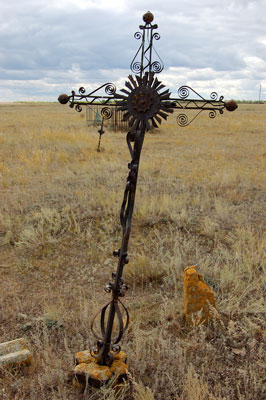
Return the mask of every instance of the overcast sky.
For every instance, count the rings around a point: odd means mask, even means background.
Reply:
[[[139,30],[138,26],[142,23],[142,15],[149,10],[153,12],[161,39],[155,42],[155,47],[163,61],[165,67],[160,77],[176,96],[179,85],[189,85],[206,97],[214,90],[226,98],[258,100],[260,85],[262,99],[266,101],[266,0],[151,0],[42,0],[0,0],[0,101],[55,101],[60,93],[70,94],[72,89],[77,90],[81,85],[89,90],[107,82],[113,82],[120,88],[124,87],[124,82],[130,72],[130,64],[140,44],[134,37],[134,33]]]

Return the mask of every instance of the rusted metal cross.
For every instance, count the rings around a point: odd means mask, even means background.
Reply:
[[[223,114],[224,110],[233,111],[237,108],[237,104],[232,100],[225,103],[223,96],[219,97],[216,92],[211,93],[210,99],[205,99],[189,86],[183,86],[179,88],[177,97],[172,97],[170,92],[156,76],[164,69],[163,63],[154,47],[154,41],[160,39],[160,35],[155,30],[159,27],[152,22],[154,18],[152,12],[146,12],[143,17],[144,24],[139,26],[140,31],[135,33],[135,38],[142,42],[130,66],[134,75],[129,75],[124,88],[118,93],[114,84],[107,83],[87,94],[84,88],[80,87],[78,95],[73,90],[71,95],[61,94],[58,99],[61,104],[70,103],[70,107],[74,107],[79,113],[82,109],[82,105],[92,105],[101,102],[102,106],[101,112],[103,120],[110,118],[115,107],[124,112],[124,120],[128,121],[129,129],[126,138],[131,158],[131,162],[127,165],[129,169],[120,214],[120,219],[122,230],[122,239],[120,249],[113,253],[118,259],[117,271],[112,274],[112,279],[105,289],[111,295],[111,299],[100,311],[100,327],[101,335],[96,334],[93,328],[94,317],[91,327],[93,333],[97,339],[97,345],[91,352],[99,365],[111,366],[115,355],[120,351],[119,343],[128,326],[129,320],[129,315],[127,310],[120,298],[124,296],[128,288],[122,277],[124,266],[129,262],[128,249],[137,182],[140,157],[145,134],[152,127],[157,128],[175,109],[183,111],[177,115],[177,123],[181,126],[188,126],[202,111],[207,111],[210,118],[214,118],[217,113]],[[186,110],[196,110],[196,116],[189,121],[185,113]],[[119,327],[115,336],[113,332],[115,318],[117,318]],[[103,130],[103,123],[99,132]],[[193,97],[189,98],[190,93]]]

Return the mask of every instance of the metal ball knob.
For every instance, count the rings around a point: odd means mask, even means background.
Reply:
[[[225,104],[225,108],[229,111],[231,112],[237,109],[238,107],[237,103],[233,100],[229,100],[231,101],[227,101]]]
[[[154,18],[153,14],[149,11],[147,12],[143,15],[143,18],[144,22],[148,24],[152,22]]]
[[[115,257],[119,257],[120,255],[120,250],[116,250],[114,251],[113,252],[113,256]]]
[[[58,101],[62,104],[67,104],[67,103],[69,100],[69,96],[66,94],[62,94],[58,97]]]

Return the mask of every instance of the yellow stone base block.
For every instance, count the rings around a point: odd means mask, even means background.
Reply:
[[[191,323],[193,321],[197,323],[207,323],[211,316],[211,310],[215,309],[215,299],[214,294],[211,288],[205,283],[201,274],[197,273],[196,266],[192,266],[186,268],[184,272],[184,299],[185,315],[187,322]],[[200,312],[200,316],[195,314]]]
[[[114,378],[114,383],[120,383],[127,379],[128,367],[125,362],[127,357],[125,352],[120,351],[118,354],[114,355],[114,360],[110,366],[102,366],[97,363],[94,357],[92,357],[90,351],[86,350],[76,354],[76,360],[77,364],[73,372],[74,376],[74,380],[73,382],[74,386],[77,386],[77,383],[83,387],[87,385],[97,388],[102,386],[107,383],[112,378]]]

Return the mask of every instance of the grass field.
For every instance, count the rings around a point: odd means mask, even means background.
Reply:
[[[142,155],[129,250],[130,263],[125,267],[125,280],[130,286],[124,301],[130,312],[131,321],[128,333],[123,338],[122,347],[127,353],[133,388],[132,394],[119,396],[137,400],[169,399],[176,400],[265,400],[266,396],[266,148],[266,105],[242,105],[233,113],[227,113],[212,120],[204,114],[186,128],[179,128],[173,116],[158,130],[146,135]],[[31,368],[15,373],[0,371],[0,400],[112,399],[116,396],[109,387],[97,392],[80,393],[72,387],[67,375],[74,364],[74,354],[95,344],[89,329],[90,318],[110,297],[103,290],[117,264],[111,253],[120,246],[121,236],[119,214],[130,158],[123,133],[108,132],[103,136],[102,151],[97,153],[98,136],[97,129],[86,128],[84,115],[59,104],[0,104],[0,343],[24,336],[30,343],[34,358]],[[220,319],[206,326],[187,327],[184,320],[183,297],[183,269],[195,264],[215,293]]]

